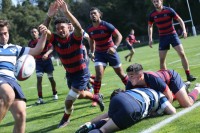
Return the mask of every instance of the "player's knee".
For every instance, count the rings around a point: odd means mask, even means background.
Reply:
[[[15,120],[19,123],[23,123],[26,119],[26,112],[24,110],[20,110],[18,111],[14,113],[16,113],[15,116]]]
[[[37,74],[36,72],[36,75],[38,78],[41,77],[39,78],[43,77],[43,73],[42,72],[38,72]]]
[[[52,80],[53,76],[53,73],[47,73],[47,77],[50,79],[51,78]]]
[[[80,95],[80,93],[76,92],[72,89],[71,88],[67,96],[66,101],[67,102],[73,101],[71,102],[73,103]]]

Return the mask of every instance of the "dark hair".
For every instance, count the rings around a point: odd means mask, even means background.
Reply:
[[[120,88],[119,88],[115,90],[114,90],[111,95],[110,98],[110,100],[116,95],[120,92],[122,92],[126,91]]]
[[[9,30],[10,26],[9,21],[7,20],[0,20],[0,27],[5,27],[6,26]]]
[[[38,31],[38,27],[34,26],[30,28],[30,33],[33,29],[37,29]]]
[[[137,73],[141,71],[142,69],[143,71],[143,68],[141,64],[133,63],[135,64],[130,65],[126,70],[126,72],[130,72]]]
[[[90,12],[94,10],[97,10],[100,14],[101,15],[100,18],[104,17],[103,16],[103,12],[101,12],[99,8],[95,7],[92,7],[90,10]]]
[[[63,17],[61,17],[57,18],[54,22],[54,26],[55,25],[59,23],[69,23],[70,22],[67,18]]]

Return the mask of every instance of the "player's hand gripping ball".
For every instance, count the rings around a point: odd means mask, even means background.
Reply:
[[[35,70],[35,68],[36,66],[34,57],[31,55],[25,54],[27,55],[22,55],[17,61],[15,67],[14,74],[17,79],[17,80],[22,81],[27,79],[32,75]]]

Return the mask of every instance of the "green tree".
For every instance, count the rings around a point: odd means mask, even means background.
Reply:
[[[12,4],[11,0],[2,0],[2,11],[3,13],[7,13],[11,8]]]

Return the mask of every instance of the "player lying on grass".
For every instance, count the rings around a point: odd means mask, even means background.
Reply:
[[[172,70],[160,70],[156,72],[152,72],[152,71],[147,72],[143,71],[143,68],[141,64],[137,64],[137,63],[131,65],[126,69],[127,75],[128,73],[129,80],[126,86],[126,90],[140,87],[146,87],[154,89],[154,90],[162,92],[168,99],[171,103],[174,99],[173,94],[178,101],[181,107],[188,107],[192,106],[197,99],[198,96],[200,91],[199,87],[195,87],[188,95],[186,91],[186,86],[185,86],[183,81],[179,74],[176,71]]]
[[[134,88],[136,89],[127,90],[125,91],[121,89],[114,90],[110,98],[110,103],[108,112],[95,118],[90,122],[85,123],[82,127],[75,132],[77,133],[109,133],[121,130],[123,130],[132,126],[136,123],[144,118],[149,116],[152,114],[175,114],[176,110],[162,93],[159,92],[149,88]]]

